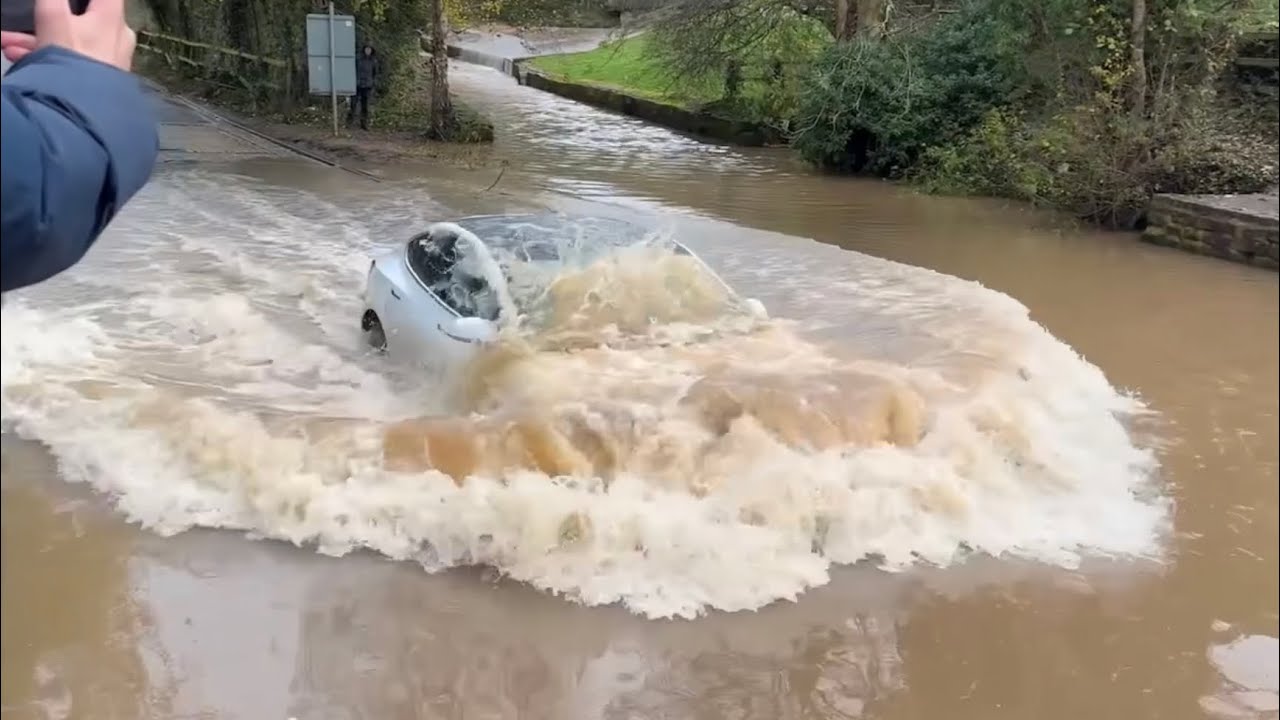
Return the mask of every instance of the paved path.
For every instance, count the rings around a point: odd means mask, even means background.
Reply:
[[[169,95],[162,88],[144,80],[150,101],[159,121],[160,162],[217,160],[221,161],[251,158],[297,158],[311,162],[315,160],[238,126],[195,104]],[[7,71],[10,63],[3,59],[0,70]]]
[[[1280,215],[1280,199],[1275,192],[1267,193],[1231,195],[1210,195],[1184,196],[1185,200],[1198,203],[1206,207],[1229,211],[1263,219],[1276,220]]]
[[[448,43],[450,56],[467,63],[492,67],[506,74],[515,74],[515,61],[542,55],[582,52],[592,50],[609,40],[621,36],[619,29],[543,28],[518,29],[486,27],[466,30],[452,35]]]
[[[586,28],[544,28],[522,29],[494,28],[476,28],[457,33],[450,38],[449,45],[496,58],[513,60],[542,55],[581,52],[596,48],[615,34],[618,30]]]
[[[264,157],[305,159],[302,155],[256,134],[238,127],[193,103],[167,95],[156,86],[148,85],[149,97],[159,121],[160,162],[217,160],[221,161]]]

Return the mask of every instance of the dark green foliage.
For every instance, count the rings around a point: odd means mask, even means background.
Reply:
[[[617,16],[609,11],[605,0],[508,0],[501,3],[495,19],[520,26],[579,27],[609,27],[617,24]]]
[[[1235,40],[1257,2],[1244,0],[1149,0],[1143,71],[1147,90],[1140,104],[1134,98],[1130,0],[969,0],[956,16],[883,40],[863,39],[827,50],[803,90],[796,120],[794,144],[806,159],[825,168],[909,177],[931,192],[1009,196],[1064,210],[1111,227],[1133,227],[1140,224],[1153,193],[1240,193],[1267,190],[1277,180],[1275,104],[1228,91]]]
[[[895,177],[911,166],[926,148],[950,142],[966,134],[990,109],[1009,102],[1026,83],[1022,51],[1026,40],[998,22],[975,2],[920,33],[886,39],[859,39],[832,47],[819,58],[807,83],[802,88],[794,125],[796,132],[792,142],[805,159],[824,167],[848,171],[863,171]]]

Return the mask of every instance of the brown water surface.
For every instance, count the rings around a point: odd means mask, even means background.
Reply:
[[[892,185],[811,175],[783,152],[716,147],[525,89],[486,69],[458,66],[456,89],[498,120],[501,153],[513,164],[494,191],[480,174],[386,167],[383,185],[279,163],[165,171],[113,231],[110,244],[67,277],[6,301],[3,502],[3,718],[928,718],[1023,719],[1277,717],[1278,557],[1277,274],[1168,251],[999,202],[922,197]],[[379,429],[423,414],[463,421],[434,386],[360,349],[355,324],[367,255],[436,217],[541,206],[622,214],[668,224],[732,284],[788,323],[691,346],[632,339],[606,351],[536,353],[495,372],[474,402],[484,418],[459,436],[495,443],[515,415],[538,437],[576,427],[605,418],[590,437],[615,449],[566,470],[591,475],[645,471],[667,491],[713,494],[778,463],[827,493],[830,468],[808,455],[830,445],[916,447],[922,420],[976,386],[1007,394],[1020,366],[1040,401],[998,394],[983,427],[1046,468],[1002,506],[980,483],[923,485],[920,507],[885,506],[838,517],[912,527],[895,542],[925,558],[950,539],[945,496],[972,518],[963,539],[979,549],[999,547],[1005,530],[1033,552],[884,571],[871,562],[826,566],[804,554],[733,547],[756,536],[707,533],[706,561],[647,595],[621,587],[653,576],[583,572],[581,564],[545,565],[565,536],[558,503],[597,523],[573,526],[594,539],[609,511],[510,480],[525,495],[428,496],[451,509],[441,516],[395,511],[395,531],[368,520],[383,553],[443,563],[397,545],[401,536],[458,538],[495,503],[524,529],[499,566],[426,573],[418,564],[360,550],[340,558],[204,528],[166,537],[163,533],[238,512],[253,533],[307,540],[323,503],[391,503],[373,490],[426,502],[419,485],[370,480],[361,496],[339,481],[381,451]],[[1172,533],[1161,537],[1162,561],[1129,557],[1144,515],[1090,483],[1132,459],[1100,426],[1037,424],[1037,411],[1100,398],[1084,364],[1056,356],[1001,292],[1155,413],[1125,421],[1137,445],[1157,451],[1154,491],[1171,499]],[[642,615],[691,587],[711,600],[698,620],[651,620]],[[1092,541],[1080,565],[1050,557],[1027,518],[1064,537]],[[745,484],[762,499],[747,524],[789,529],[785,496]],[[775,588],[797,588],[796,598],[737,613],[714,607],[755,606]],[[663,404],[688,377],[705,382],[683,406]],[[666,531],[683,542],[685,504],[672,504]],[[847,536],[889,555],[895,543],[871,532]],[[617,594],[639,611],[576,603]],[[750,428],[722,420],[725,404],[755,419]],[[1096,502],[1096,532],[1070,518]],[[886,467],[869,461],[848,471],[860,478]],[[561,598],[530,586],[575,590]]]

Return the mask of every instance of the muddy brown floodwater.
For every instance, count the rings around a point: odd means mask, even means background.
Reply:
[[[457,91],[495,116],[509,171],[491,192],[492,172],[385,166],[383,184],[279,161],[165,168],[79,269],[6,301],[3,313],[3,718],[846,718],[1103,719],[1277,716],[1277,274],[1159,249],[1000,202],[920,197],[893,185],[810,175],[785,153],[715,147],[519,87],[489,69],[456,67]],[[762,300],[772,320],[736,317],[681,268],[660,279],[637,260],[563,272],[547,326],[508,347],[462,386],[363,350],[356,326],[367,256],[439,216],[540,208],[606,213],[653,223],[685,240],[743,294]],[[634,323],[636,302],[661,324]]]

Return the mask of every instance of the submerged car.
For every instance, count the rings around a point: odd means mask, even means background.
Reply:
[[[486,344],[496,339],[503,324],[511,321],[522,311],[512,293],[512,266],[560,268],[570,260],[583,260],[639,243],[661,242],[674,254],[692,257],[730,296],[737,297],[728,286],[684,245],[669,239],[658,240],[644,228],[628,222],[606,217],[571,217],[549,214],[475,216],[434,224],[394,249],[372,260],[368,273],[361,327],[369,345],[432,364],[454,365],[467,362]]]

